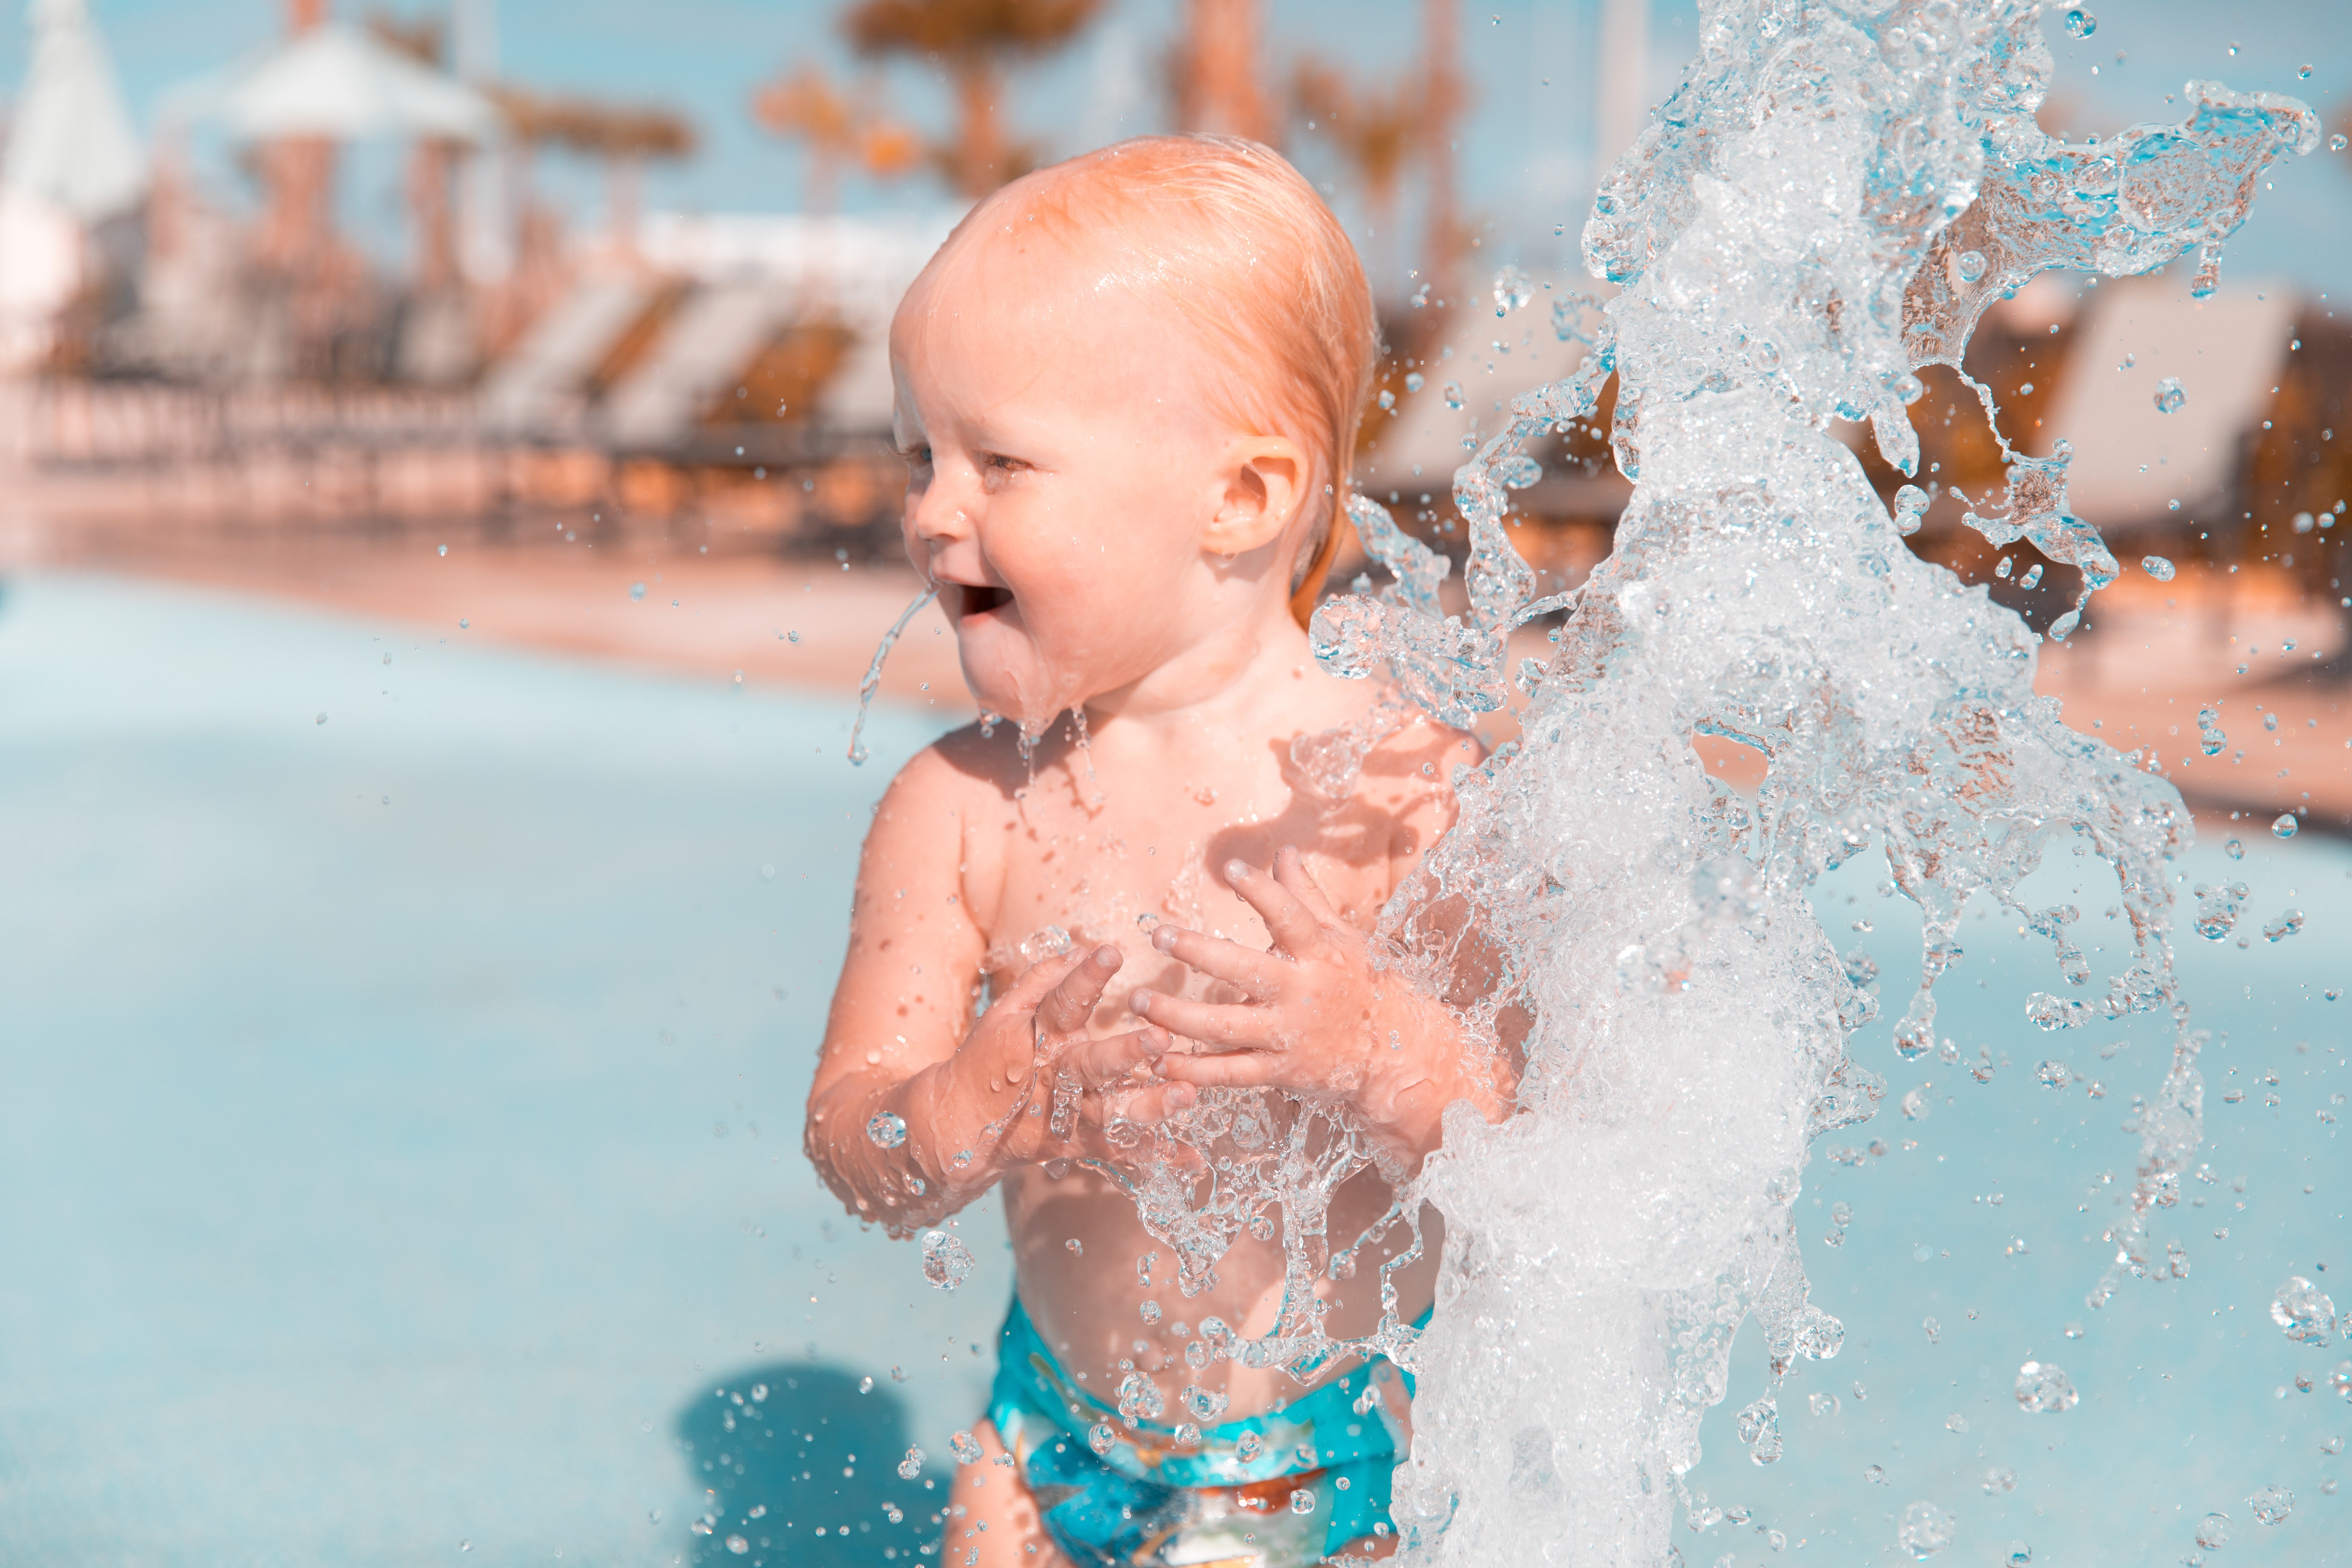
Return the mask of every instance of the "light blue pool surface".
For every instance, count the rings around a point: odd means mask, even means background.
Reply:
[[[916,1560],[940,1494],[894,1472],[909,1441],[943,1489],[949,1435],[976,1414],[1010,1278],[992,1209],[963,1216],[982,1271],[952,1295],[926,1288],[912,1250],[845,1223],[799,1153],[800,1107],[840,951],[855,854],[872,799],[935,725],[905,710],[877,713],[866,769],[844,762],[849,700],[643,676],[470,646],[465,633],[320,616],[265,602],[97,577],[42,574],[7,583],[0,620],[0,1562],[12,1564],[853,1563]],[[2209,1510],[2232,1516],[2226,1563],[2352,1562],[2326,1440],[2352,1427],[2327,1374],[2352,1350],[2289,1344],[2266,1312],[2291,1271],[2352,1299],[2340,1119],[2352,912],[2352,856],[2335,844],[2246,831],[2242,863],[2201,846],[2179,870],[2247,880],[2249,948],[2182,938],[2185,991],[2209,1026],[2207,1184],[2158,1225],[2189,1247],[2189,1277],[2084,1306],[2137,1144],[2119,1125],[2162,1073],[2164,1046],[2149,1025],[2042,1036],[2022,1021],[2023,994],[2056,984],[2045,950],[1988,914],[1939,994],[1966,1062],[1905,1067],[1873,1029],[1856,1047],[1891,1083],[1878,1121],[1827,1141],[1889,1146],[1854,1169],[1815,1158],[1801,1203],[1816,1299],[1848,1322],[1844,1353],[1796,1373],[1780,1402],[1786,1458],[1758,1469],[1729,1435],[1729,1413],[1761,1390],[1752,1330],[1693,1484],[1750,1517],[1678,1535],[1687,1563],[1899,1561],[1894,1521],[1916,1499],[1958,1516],[1948,1563],[2179,1563]],[[1861,868],[1822,892],[1832,930],[1878,957],[1895,1015],[1917,929]],[[2026,1415],[2010,1388],[2029,1356],[2063,1365],[2084,1397],[2063,1415]],[[2274,1483],[2296,1497],[2285,1523],[2257,1525],[2243,1500]],[[2105,1083],[2104,1099],[2035,1080],[2045,1055]],[[2255,928],[2292,903],[2309,923],[2274,947]],[[1836,1201],[1854,1210],[1843,1247],[1822,1245]],[[1907,1122],[1895,1101],[1925,1082],[1926,1118]]]

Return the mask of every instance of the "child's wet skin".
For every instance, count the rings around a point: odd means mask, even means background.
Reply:
[[[1291,761],[1291,742],[1363,721],[1384,694],[1317,668],[1290,603],[1296,561],[1346,476],[1253,372],[1207,352],[1180,310],[1119,272],[1133,258],[1086,232],[1035,221],[1015,187],[981,208],[908,294],[891,333],[898,440],[910,466],[903,527],[909,558],[938,584],[974,696],[1014,722],[958,731],[909,763],[878,806],[864,851],[846,960],[811,1100],[808,1148],[821,1173],[856,1211],[901,1232],[939,1221],[1001,1182],[1022,1302],[1070,1374],[1108,1399],[1129,1369],[1156,1375],[1172,1410],[1181,1383],[1231,1395],[1227,1418],[1265,1411],[1304,1392],[1286,1373],[1181,1360],[1210,1314],[1248,1335],[1271,1328],[1285,1286],[1281,1241],[1242,1236],[1200,1295],[1179,1294],[1174,1264],[1101,1166],[1127,1170],[1145,1145],[1134,1131],[1192,1104],[1204,1084],[1261,1084],[1352,1100],[1406,1164],[1436,1144],[1436,1112],[1465,1092],[1451,1016],[1394,975],[1373,986],[1362,932],[1454,812],[1444,779],[1476,754],[1466,737],[1398,712],[1336,799],[1318,795]],[[1320,1281],[1334,1335],[1364,1334],[1379,1321],[1380,1262],[1410,1242],[1400,1227],[1344,1282]],[[1334,1194],[1329,1229],[1353,1236],[1389,1208],[1390,1188],[1368,1171]],[[1428,1304],[1435,1266],[1430,1255],[1394,1277],[1408,1319]],[[905,1142],[885,1151],[862,1132],[884,1110],[905,1121]]]

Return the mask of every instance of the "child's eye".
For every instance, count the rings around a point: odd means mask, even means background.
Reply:
[[[898,456],[912,468],[926,468],[930,466],[932,458],[931,449],[928,445],[899,448]]]
[[[1002,454],[985,453],[982,455],[981,477],[984,488],[992,491],[1007,483],[1013,477],[1027,470],[1032,466],[1021,460]]]

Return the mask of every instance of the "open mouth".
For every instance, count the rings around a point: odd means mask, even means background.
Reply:
[[[1011,604],[1013,596],[1009,591],[1001,587],[974,584],[950,584],[947,590],[958,595],[957,611],[960,617],[969,617],[985,614]]]

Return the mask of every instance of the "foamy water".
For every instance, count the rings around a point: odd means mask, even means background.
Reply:
[[[1339,674],[1392,676],[1412,699],[1454,724],[1506,705],[1505,634],[1548,607],[1503,528],[1510,491],[1536,477],[1528,444],[1592,412],[1608,374],[1618,375],[1613,450],[1634,489],[1611,556],[1572,596],[1555,658],[1533,672],[1520,748],[1458,778],[1464,817],[1391,908],[1385,930],[1407,968],[1443,965],[1449,936],[1415,915],[1433,895],[1465,895],[1507,958],[1507,994],[1533,1010],[1518,1115],[1490,1127],[1461,1109],[1396,1217],[1426,1198],[1450,1217],[1435,1321],[1418,1340],[1391,1314],[1376,1341],[1423,1373],[1412,1458],[1398,1473],[1396,1517],[1412,1562],[1666,1563],[1676,1504],[1708,1521],[1684,1484],[1742,1321],[1760,1329],[1771,1376],[1734,1424],[1755,1461],[1780,1457],[1781,1379],[1840,1352],[1845,1326],[1812,1303],[1793,1218],[1815,1141],[1874,1114],[1889,1065],[1959,1054],[1937,1034],[1936,982],[1962,959],[1960,916],[1971,899],[1995,900],[2049,942],[2056,973],[2021,1007],[2043,1028],[2128,1021],[2170,1058],[2158,1092],[2134,1114],[2139,1163],[2109,1215],[2113,1266],[2083,1284],[2094,1308],[2123,1281],[2185,1273],[2187,1251],[2163,1223],[2200,1135],[2200,1044],[2173,979],[2169,864],[2190,831],[2177,792],[2144,759],[2074,734],[2032,688],[2038,638],[2012,614],[1903,546],[1930,498],[1909,488],[1890,515],[1831,425],[1867,422],[1889,461],[1913,474],[1918,453],[1905,411],[1931,364],[1956,369],[1982,310],[2053,266],[2134,274],[2197,248],[2205,288],[2270,159],[2316,145],[2317,120],[2297,101],[2192,84],[2188,120],[2078,147],[2034,126],[2050,65],[2034,4],[1935,2],[1884,7],[1706,5],[1685,81],[1604,183],[1583,237],[1591,269],[1622,288],[1579,374],[1517,399],[1511,425],[1454,479],[1471,539],[1467,616],[1444,617],[1434,593],[1446,566],[1359,498],[1358,529],[1397,583],[1318,613],[1317,652]],[[1290,1309],[1251,1359],[1294,1362],[1325,1347],[1304,1290],[1347,1249],[1321,1234],[1322,1197],[1362,1160],[1343,1126],[1298,1116],[1289,1159],[1234,1169],[1213,1194],[1156,1192],[1146,1212],[1204,1270],[1237,1224],[1279,1206],[1294,1266]],[[1921,914],[1921,981],[1890,1025],[1877,1018],[1868,959],[1841,954],[1805,900],[1816,878],[1865,857]],[[2082,569],[2082,598],[2051,630],[2063,637],[2117,567],[2092,525],[2067,511],[2064,454],[2029,459],[2007,447],[2008,492],[1964,499],[1969,525]],[[2080,906],[2030,907],[2020,885],[2058,854],[2098,861],[2126,952],[2102,979],[2074,938]],[[1759,795],[1740,797],[1705,773],[1689,742],[1702,732],[1755,746],[1770,763]],[[1949,1516],[1924,1502],[1897,1526],[1915,1555],[1941,1549]],[[2023,1373],[2032,1401],[2067,1403],[2063,1366],[2041,1361]]]

